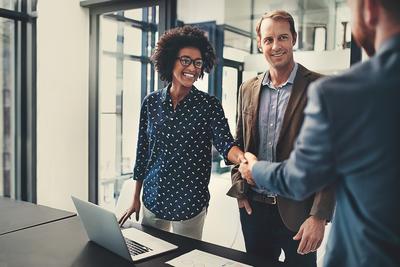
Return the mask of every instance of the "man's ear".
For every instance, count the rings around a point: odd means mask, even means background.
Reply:
[[[257,37],[257,47],[259,52],[262,52],[261,39],[258,35]]]
[[[375,28],[378,22],[379,16],[379,10],[380,8],[379,4],[377,0],[366,0],[364,1],[363,12],[363,18],[366,26],[373,29]]]
[[[292,41],[293,45],[293,47],[296,43],[297,39],[297,33],[296,33],[294,34],[293,35],[293,43]]]

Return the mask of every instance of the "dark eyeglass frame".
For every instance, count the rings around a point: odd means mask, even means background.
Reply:
[[[203,65],[204,67],[204,62],[201,58],[193,59],[188,56],[182,56],[175,58],[180,60],[181,65],[185,67],[190,66],[190,64],[193,64],[194,67],[198,69],[202,69]]]

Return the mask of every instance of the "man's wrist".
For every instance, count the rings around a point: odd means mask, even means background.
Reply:
[[[258,161],[256,160],[251,160],[249,161],[248,162],[250,171],[252,172],[253,170],[252,171],[254,164]]]
[[[327,224],[327,220],[323,218],[320,218],[314,215],[309,216],[314,220],[322,223]]]

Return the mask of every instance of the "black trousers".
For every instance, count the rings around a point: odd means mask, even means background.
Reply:
[[[285,256],[285,262],[284,266],[313,267],[316,267],[316,252],[310,253],[305,255],[301,255],[296,252],[300,241],[293,240],[293,237],[296,233],[289,230],[283,223],[279,213],[277,205],[272,205],[249,200],[251,206],[253,211],[249,216],[244,208],[240,208],[240,216],[247,254],[253,254],[272,262],[277,262],[281,253],[281,249],[283,249]]]

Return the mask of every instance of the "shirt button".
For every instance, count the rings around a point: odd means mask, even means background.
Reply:
[[[273,123],[271,123],[270,125],[272,128],[273,124]]]
[[[271,146],[272,144],[272,142],[270,142],[267,144]]]

